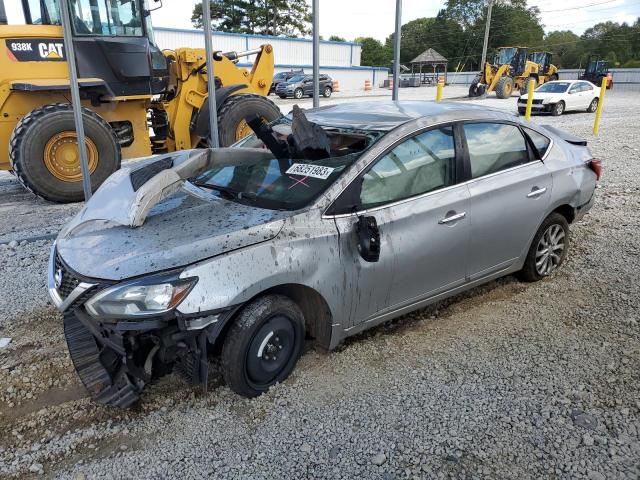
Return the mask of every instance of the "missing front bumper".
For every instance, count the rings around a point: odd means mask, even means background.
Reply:
[[[192,386],[202,386],[203,390],[207,389],[212,348],[232,311],[216,312],[211,315],[185,319],[149,319],[137,322],[122,321],[114,323],[101,323],[92,318],[81,307],[64,314],[64,332],[73,364],[82,382],[94,401],[110,406],[126,408],[134,404],[139,398],[146,384],[174,370]]]

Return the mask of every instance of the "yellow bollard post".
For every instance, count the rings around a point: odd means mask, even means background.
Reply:
[[[535,81],[536,80],[533,79],[529,80],[528,92],[527,103],[525,112],[525,116],[526,120],[530,120],[532,107],[533,97],[535,86]]]
[[[443,82],[442,84],[439,80],[437,84],[436,98],[436,102],[440,102],[442,100],[443,90]]]
[[[599,126],[601,114],[603,108],[604,100],[607,84],[607,77],[603,77],[600,90],[600,95],[598,101],[598,105],[596,110],[596,114],[594,123],[593,132],[594,135],[598,135],[599,131]]]

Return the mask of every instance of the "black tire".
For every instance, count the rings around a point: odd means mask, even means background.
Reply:
[[[529,77],[525,83],[522,90],[522,95],[528,95],[529,87],[529,83],[532,79],[534,82],[534,90],[537,88],[538,84],[538,82],[536,78],[534,77]]]
[[[533,240],[526,258],[523,268],[518,274],[519,278],[524,281],[531,282],[538,281],[554,272],[565,261],[569,247],[569,227],[566,218],[561,214],[554,212],[549,215],[543,222],[536,233]],[[560,228],[563,232],[562,241],[563,247],[560,254],[558,250],[552,249],[557,256],[557,260],[552,256],[553,268],[547,272],[541,272],[536,263],[540,261],[539,252],[540,254],[541,241],[543,237],[554,227]]]
[[[303,90],[300,88],[296,88],[294,92],[294,98],[297,99],[302,99],[304,95]]]
[[[552,108],[551,112],[553,116],[559,116],[563,114],[565,110],[565,103],[562,101],[558,102],[552,106]]]
[[[267,391],[271,386],[286,379],[293,370],[301,354],[305,336],[305,326],[303,314],[297,304],[287,297],[280,295],[267,295],[256,299],[244,307],[235,320],[225,337],[221,355],[221,368],[223,377],[226,383],[234,392],[246,397],[255,397]]]
[[[472,98],[473,98],[477,97],[481,95],[480,88],[480,83],[481,77],[480,75],[476,75],[473,80],[469,88],[469,91],[468,96]]]
[[[596,96],[596,98],[594,98],[587,109],[587,112],[590,113],[594,113],[597,109],[599,100]]]
[[[330,86],[326,86],[323,91],[323,97],[327,97],[326,98],[330,97],[332,93],[332,89]]]
[[[288,97],[285,95],[278,95],[281,99],[285,99]]]
[[[508,76],[504,76],[500,78],[496,86],[495,91],[498,98],[503,99],[510,98],[513,91],[514,86],[514,82],[512,78]]]
[[[270,100],[263,96],[252,94],[241,94],[229,96],[218,110],[218,120],[219,138],[220,146],[225,147],[230,146],[240,139],[236,137],[236,130],[247,115],[255,114],[270,122],[281,117],[281,113],[277,106]]]
[[[55,135],[66,132],[75,131],[75,125],[72,105],[60,103],[47,105],[33,110],[22,118],[15,127],[11,136],[9,149],[11,166],[20,182],[33,193],[49,201],[63,203],[76,202],[84,200],[82,180],[74,181],[65,181],[55,176],[46,166],[44,157],[46,145]],[[121,149],[115,133],[109,124],[95,112],[83,107],[82,112],[85,135],[95,146],[98,153],[97,164],[91,176],[91,187],[93,192],[114,172],[120,168],[121,160]]]

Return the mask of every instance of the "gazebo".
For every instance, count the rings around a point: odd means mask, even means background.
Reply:
[[[420,83],[427,84],[437,83],[438,76],[443,73],[445,78],[445,84],[447,80],[447,68],[448,60],[439,53],[433,49],[429,48],[410,61],[412,74],[414,76],[418,74],[420,79]],[[428,70],[423,72],[423,67],[432,67]]]

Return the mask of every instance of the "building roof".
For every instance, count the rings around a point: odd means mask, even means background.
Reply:
[[[366,130],[389,131],[400,125],[416,119],[426,117],[439,121],[455,121],[463,119],[492,118],[498,116],[506,118],[512,118],[513,114],[465,102],[400,101],[370,101],[333,104],[304,112],[308,119],[321,125],[339,128],[349,128]]]
[[[449,61],[438,52],[431,48],[429,48],[413,59],[410,63],[446,63]]]

